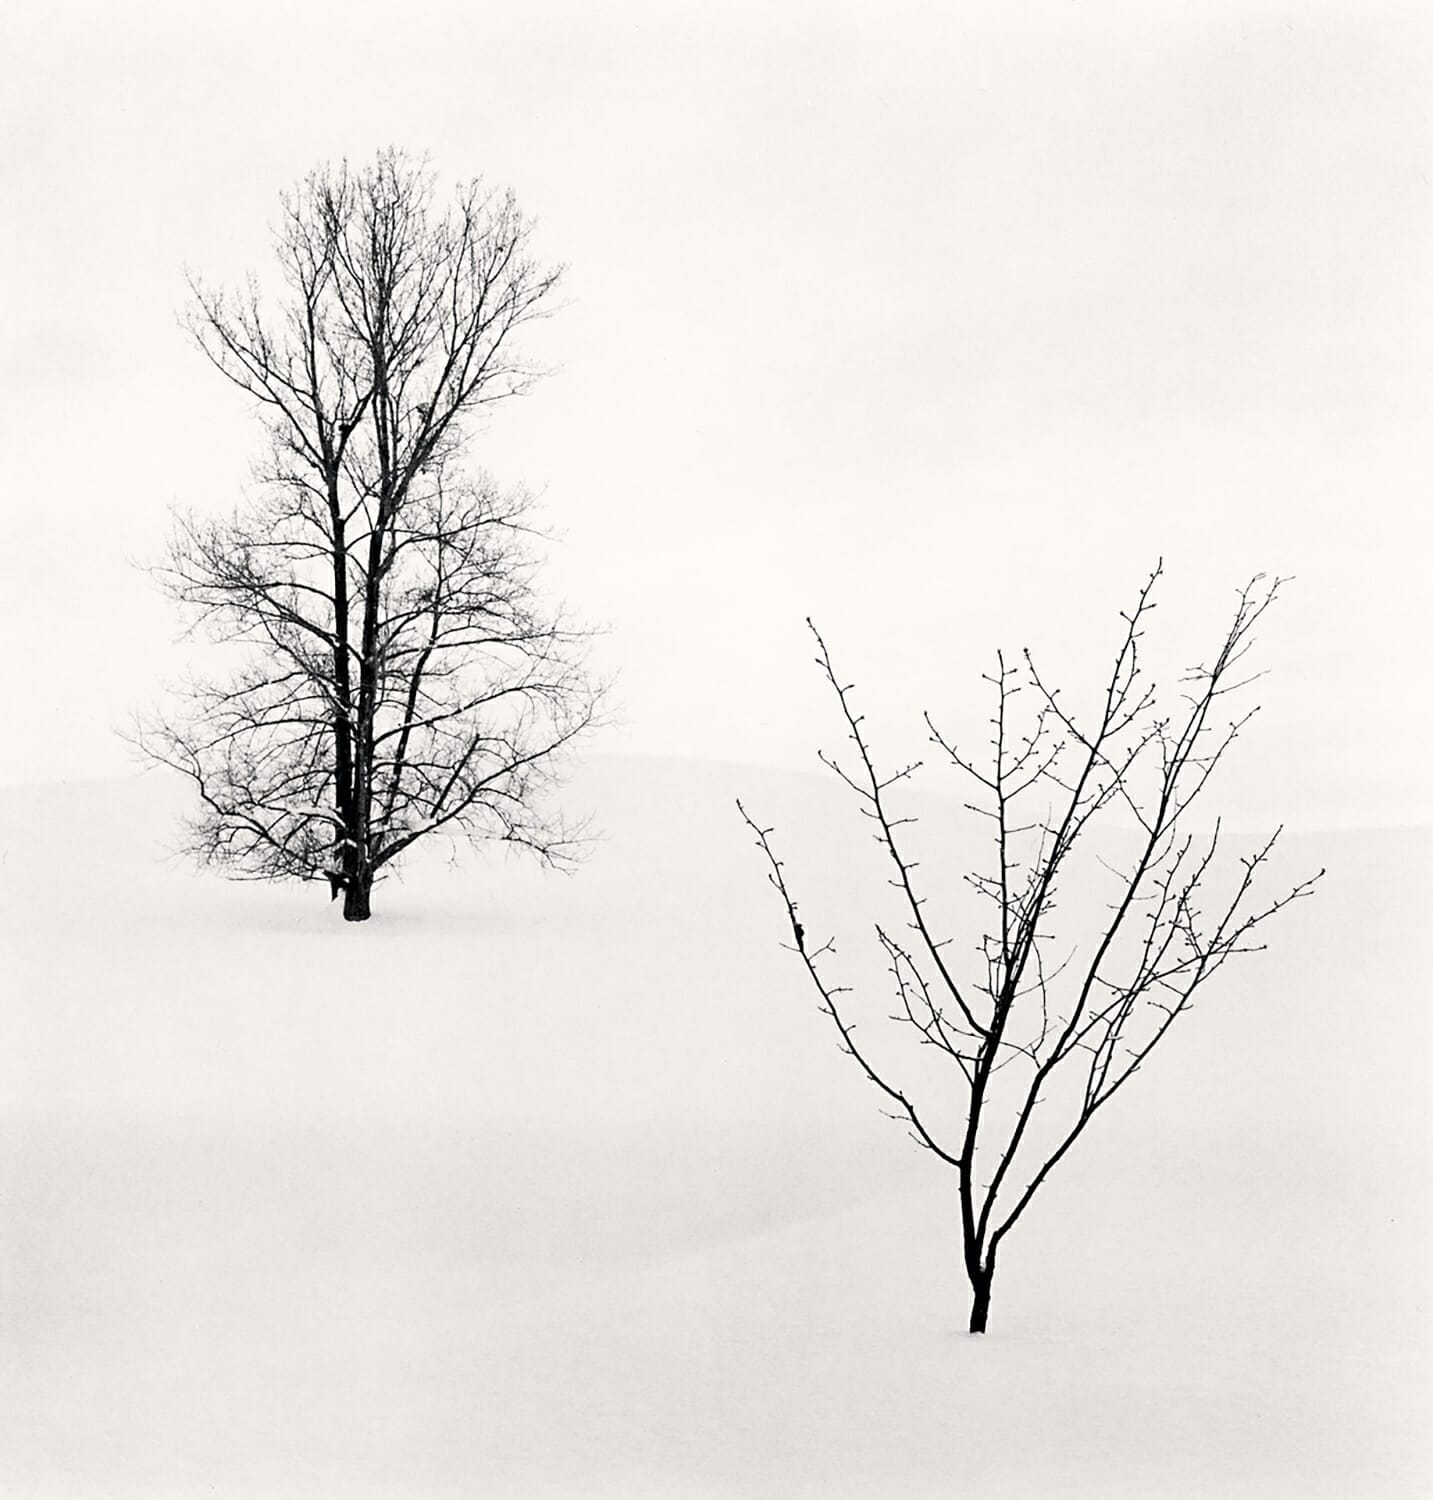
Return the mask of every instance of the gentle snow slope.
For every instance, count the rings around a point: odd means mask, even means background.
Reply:
[[[812,777],[713,765],[597,759],[571,790],[608,832],[580,875],[554,878],[487,852],[450,869],[440,855],[379,890],[372,924],[346,929],[318,890],[227,885],[156,854],[173,833],[177,789],[147,778],[0,792],[0,928],[6,989],[0,1038],[0,1322],[0,1489],[13,1496],[916,1496],[1367,1497],[1429,1493],[1428,1039],[1422,947],[1433,839],[1413,830],[1291,839],[1289,867],[1331,866],[1324,889],[1270,932],[1271,950],[1230,969],[1060,1171],[1009,1243],[986,1340],[966,1338],[951,1178],[888,1123],[813,1007],[732,799],[741,793],[779,835],[815,928],[838,927],[856,964],[864,897],[885,875],[840,793]]]

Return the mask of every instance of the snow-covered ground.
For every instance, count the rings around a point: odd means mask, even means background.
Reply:
[[[805,1496],[1375,1497],[1433,1492],[1430,1410],[1429,1021],[1421,939],[1433,885],[1433,834],[1404,830],[1291,838],[1291,865],[1331,867],[1320,893],[1270,930],[1271,951],[1234,965],[1050,1182],[1002,1257],[988,1338],[966,1337],[951,1176],[908,1143],[841,1055],[780,939],[779,919],[733,797],[773,824],[817,926],[845,923],[884,876],[839,792],[815,777],[698,763],[595,759],[570,790],[608,832],[578,876],[548,876],[488,852],[449,868],[440,855],[377,891],[373,923],[346,929],[318,890],[229,885],[164,858],[181,792],[156,777],[0,792],[0,1212],[0,1489],[14,1497]]]

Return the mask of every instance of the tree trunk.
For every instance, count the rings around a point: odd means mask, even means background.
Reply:
[[[371,916],[370,899],[372,876],[368,872],[360,871],[348,878],[345,884],[343,916],[345,921],[354,922],[367,920]]]
[[[987,1326],[994,1269],[993,1264],[978,1273],[971,1273],[972,1293],[973,1293],[969,1327],[970,1334],[985,1334]]]

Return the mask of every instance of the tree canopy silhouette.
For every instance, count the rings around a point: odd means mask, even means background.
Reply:
[[[267,299],[255,281],[232,293],[194,282],[189,327],[212,365],[255,403],[268,440],[253,497],[223,520],[182,513],[157,576],[169,595],[241,658],[228,676],[188,682],[171,708],[142,724],[136,737],[145,753],[191,778],[201,807],[191,826],[193,852],[237,876],[326,880],[349,921],[368,918],[373,880],[422,837],[440,829],[522,845],[555,862],[573,855],[573,830],[544,805],[562,750],[597,720],[602,693],[585,670],[585,631],[539,600],[530,497],[463,465],[476,418],[527,390],[536,374],[516,347],[520,329],[546,312],[560,273],[532,259],[529,227],[512,197],[470,182],[440,206],[427,168],[390,149],[366,167],[321,168],[285,198],[275,239],[281,291]]]
[[[737,803],[759,846],[801,962],[844,1049],[920,1146],[958,1174],[964,1267],[971,1289],[970,1331],[986,1331],[998,1251],[1044,1182],[1101,1109],[1139,1071],[1202,986],[1234,955],[1254,951],[1262,924],[1313,888],[1317,874],[1262,902],[1254,889],[1270,863],[1279,833],[1226,863],[1220,823],[1202,837],[1190,825],[1191,808],[1255,710],[1224,716],[1225,704],[1252,680],[1243,667],[1255,628],[1281,586],[1258,577],[1240,591],[1234,617],[1211,661],[1188,672],[1174,701],[1166,702],[1144,676],[1140,647],[1160,572],[1157,567],[1127,615],[1112,667],[1089,712],[1073,709],[1026,653],[1014,664],[1000,654],[987,681],[995,698],[989,754],[977,760],[963,752],[925,716],[929,741],[975,795],[966,807],[984,817],[993,836],[990,864],[965,876],[989,914],[976,933],[974,974],[961,973],[908,847],[910,817],[897,810],[898,790],[921,766],[880,770],[862,717],[813,624],[818,665],[836,700],[851,754],[820,757],[854,796],[884,854],[904,927],[878,920],[873,930],[888,976],[896,1021],[920,1050],[947,1063],[956,1083],[928,1097],[911,1082],[914,1059],[889,1058],[879,1044],[857,1036],[850,988],[836,981],[834,940],[813,941],[771,834]],[[1058,898],[1073,875],[1077,849],[1105,873],[1105,915],[1080,940],[1050,929]],[[1122,862],[1112,863],[1092,836],[1110,813],[1135,827]]]

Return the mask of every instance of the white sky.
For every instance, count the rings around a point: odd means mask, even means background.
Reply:
[[[561,369],[495,422],[478,455],[502,477],[546,487],[547,518],[565,535],[551,577],[575,605],[610,627],[601,657],[620,672],[625,724],[604,747],[804,766],[834,735],[800,623],[815,613],[887,744],[927,705],[955,725],[984,711],[972,692],[996,645],[1044,647],[1073,692],[1092,681],[1130,594],[1159,553],[1170,571],[1162,625],[1177,663],[1219,632],[1237,584],[1262,569],[1298,577],[1263,633],[1266,715],[1225,787],[1239,816],[1306,825],[1429,821],[1425,576],[1433,355],[1433,23],[1426,6],[1269,4],[266,5],[12,3],[0,14],[0,270],[7,293],[0,381],[6,547],[0,555],[0,780],[109,774],[131,764],[111,730],[185,664],[169,607],[127,560],[156,554],[171,504],[229,505],[245,484],[258,426],[178,330],[185,264],[220,282],[265,264],[277,193],[322,160],[393,144],[428,153],[443,178],[480,174],[516,190],[547,258],[569,263],[565,307],[532,350]]]

